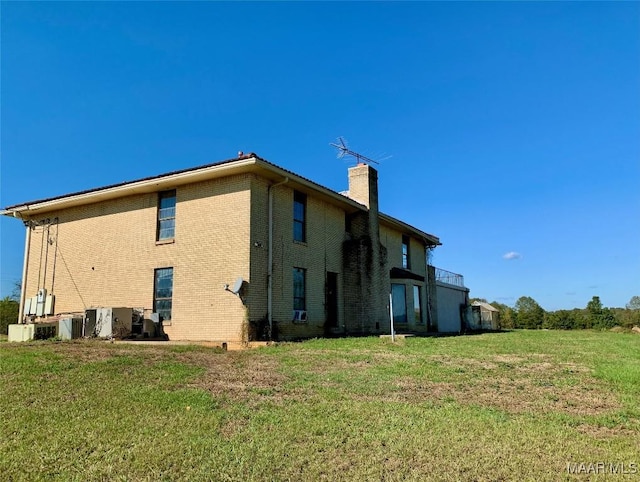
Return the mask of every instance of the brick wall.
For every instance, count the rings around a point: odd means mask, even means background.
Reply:
[[[343,210],[307,192],[306,229],[306,242],[293,241],[293,201],[295,186],[291,184],[285,184],[274,188],[274,230],[273,251],[274,273],[273,286],[273,318],[278,328],[280,337],[286,339],[324,335],[326,318],[325,295],[326,272],[338,272],[338,292],[339,320],[343,320],[342,297],[342,253],[341,248],[345,235],[344,221],[345,215]],[[293,267],[306,269],[306,307],[308,319],[306,323],[296,323],[292,322],[293,304]],[[254,196],[266,199],[266,183],[254,190]],[[253,223],[262,224],[269,224],[264,212],[262,218],[256,217]]]
[[[269,227],[269,186],[275,183],[250,172],[176,187],[176,216],[175,239],[169,242],[156,242],[156,228],[158,193],[145,193],[49,213],[45,217],[59,219],[45,233],[41,227],[33,231],[27,280],[27,296],[34,296],[40,286],[56,295],[56,313],[81,312],[90,307],[140,307],[150,311],[153,307],[154,269],[172,267],[174,272],[172,320],[163,328],[172,340],[244,341],[248,324],[264,326],[267,314]],[[379,225],[377,209],[377,177],[368,165],[350,169],[350,193],[369,204],[371,209],[350,214],[351,234],[345,232],[345,209],[314,191],[291,181],[273,188],[273,318],[281,339],[305,338],[333,333],[381,333],[389,330],[388,301],[390,285],[389,269],[402,266],[402,232],[385,224]],[[306,269],[306,322],[293,322],[293,267]],[[296,188],[306,194],[306,242],[293,241],[293,201]],[[328,330],[326,288],[328,272],[337,273],[338,326]],[[416,238],[410,238],[411,271],[422,276],[426,275],[424,242]],[[409,320],[413,311],[413,284],[420,286],[424,324],[408,327],[415,331],[426,331],[426,283],[406,279]],[[241,276],[244,280],[241,298],[224,289]]]
[[[156,243],[157,193],[141,194],[64,210],[46,215],[50,219],[58,218],[58,224],[51,227],[48,237],[54,241],[48,247],[39,227],[32,234],[27,282],[27,296],[34,296],[40,285],[56,295],[56,313],[81,312],[86,308],[100,306],[153,307],[154,269],[166,267],[174,267],[172,322],[163,329],[173,340],[220,340],[239,341],[242,337],[241,330],[245,312],[241,299],[223,288],[226,283],[232,285],[239,276],[250,281],[249,258],[250,208],[250,183],[252,176],[247,174],[218,179],[177,187],[175,241],[168,243]]]

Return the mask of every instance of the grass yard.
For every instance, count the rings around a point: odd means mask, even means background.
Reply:
[[[460,337],[412,338],[395,345],[377,338],[318,340],[280,345],[242,352],[227,352],[196,346],[114,344],[94,341],[0,344],[0,375],[2,410],[0,417],[0,470],[3,480],[369,480],[637,480],[640,476],[640,336],[627,333],[597,332],[516,331]]]

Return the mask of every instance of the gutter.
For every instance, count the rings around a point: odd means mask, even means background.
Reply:
[[[285,177],[283,180],[275,184],[270,185],[268,188],[268,266],[268,274],[267,313],[269,328],[269,339],[272,340],[273,326],[273,315],[272,311],[273,299],[273,221],[273,189],[278,186],[285,184],[289,182],[289,177]]]

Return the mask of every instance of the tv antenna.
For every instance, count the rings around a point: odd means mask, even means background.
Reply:
[[[379,162],[372,159],[349,149],[348,145],[342,136],[337,138],[337,143],[330,143],[330,146],[335,147],[338,151],[338,158],[341,159],[348,155],[354,157],[358,163],[364,162],[365,163],[370,163],[379,164]]]

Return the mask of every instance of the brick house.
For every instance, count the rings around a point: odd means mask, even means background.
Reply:
[[[144,317],[159,320],[166,335],[173,340],[232,342],[269,338],[290,339],[335,335],[389,333],[389,296],[391,292],[396,331],[423,333],[436,330],[444,306],[437,307],[438,289],[433,268],[427,266],[427,251],[440,244],[438,238],[378,211],[377,171],[364,163],[349,169],[349,192],[337,193],[252,154],[221,162],[124,183],[8,207],[1,214],[21,219],[26,225],[25,252],[20,322],[44,321],[71,314],[84,316],[86,310],[98,307],[136,307],[144,311]],[[454,318],[468,298],[466,288],[458,290]]]

